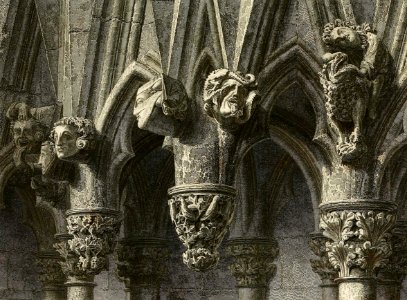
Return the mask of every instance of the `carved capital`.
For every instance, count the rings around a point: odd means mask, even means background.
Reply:
[[[309,241],[309,245],[314,254],[320,258],[318,259],[310,259],[311,266],[313,271],[320,276],[321,280],[328,279],[332,281],[338,277],[338,273],[331,264],[329,260],[328,254],[326,250],[326,243],[328,239],[320,233],[311,234],[311,237]]]
[[[223,129],[230,131],[234,131],[242,124],[246,123],[250,118],[254,109],[257,96],[257,83],[254,75],[250,74],[244,75],[238,72],[233,72],[226,69],[219,69],[214,71],[207,77],[204,88],[204,108],[208,115],[216,120]]]
[[[85,212],[68,212],[67,222],[68,236],[60,242],[55,244],[55,248],[60,254],[64,260],[61,264],[64,272],[67,276],[83,277],[87,277],[98,274],[103,270],[108,269],[108,259],[107,255],[113,252],[120,225],[120,220],[117,213],[113,214]]]
[[[227,231],[233,216],[235,201],[235,189],[229,186],[217,184],[211,184],[195,184],[175,186],[169,189],[169,194],[171,198],[169,202],[171,218],[176,227],[176,231],[180,239],[187,248],[183,255],[183,261],[189,268],[198,271],[205,271],[214,267],[217,263],[219,259],[219,254],[217,250]]]
[[[36,263],[39,269],[39,278],[44,287],[44,288],[64,285],[66,278],[63,272],[60,264],[61,260],[60,256],[55,252],[42,252],[37,255]]]
[[[404,222],[396,222],[396,224],[391,241],[392,243],[392,254],[389,259],[389,262],[380,271],[379,278],[387,280],[391,280],[402,283],[407,274],[407,224]]]
[[[330,211],[323,211],[320,222],[320,228],[324,235],[330,240],[326,244],[326,249],[330,263],[339,273],[339,277],[346,277],[353,275],[353,271],[360,270],[365,276],[369,277],[373,276],[376,272],[386,266],[392,253],[391,236],[391,232],[395,223],[395,215],[393,211],[378,211],[366,209],[354,209],[348,204],[348,210]]]
[[[169,256],[169,252],[166,244],[164,240],[156,239],[138,239],[136,240],[124,240],[119,243],[117,247],[117,265],[119,278],[130,281],[132,285],[153,286],[159,286],[168,273],[166,262]]]
[[[276,240],[248,239],[237,239],[228,243],[227,251],[228,255],[234,257],[234,263],[229,268],[235,278],[236,278],[238,287],[266,287],[273,276],[275,275],[276,267],[273,263],[279,252],[278,246]]]

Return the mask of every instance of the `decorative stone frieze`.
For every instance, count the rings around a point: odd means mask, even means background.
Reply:
[[[358,276],[373,277],[375,273],[387,264],[392,253],[391,237],[391,233],[395,223],[394,204],[387,202],[371,201],[343,202],[333,203],[321,205],[322,213],[320,223],[320,227],[322,234],[330,240],[326,244],[326,250],[328,254],[329,261],[336,270],[339,271],[339,277],[343,278],[351,276],[358,273]]]
[[[238,72],[233,72],[226,69],[219,69],[214,71],[207,77],[204,88],[204,93],[203,97],[204,101],[204,108],[207,114],[218,122],[222,128],[229,131],[233,131],[249,120],[255,105],[255,100],[257,96],[257,83],[254,75],[250,74],[244,75]]]
[[[279,252],[279,248],[277,243],[275,240],[265,239],[235,239],[228,242],[227,251],[228,255],[234,258],[234,262],[229,268],[232,274],[236,279],[238,288],[253,288],[260,287],[262,288],[267,287],[269,282],[276,272],[276,267],[273,263]]]
[[[169,256],[169,252],[167,246],[166,241],[161,239],[148,238],[144,239],[137,239],[123,240],[119,242],[116,250],[117,254],[117,267],[119,279],[121,278],[129,281],[131,286],[144,286],[159,287],[161,283],[166,277],[168,273],[166,262]]]
[[[322,38],[329,51],[323,55],[324,65],[319,77],[323,86],[326,99],[326,109],[329,126],[332,130],[332,136],[336,144],[336,150],[343,163],[351,163],[366,153],[368,148],[367,144],[365,124],[368,116],[371,120],[376,119],[377,105],[383,93],[383,88],[389,66],[388,54],[382,48],[377,36],[368,24],[357,25],[340,20],[335,20],[335,22],[326,24],[324,30]]]
[[[217,249],[227,231],[233,216],[235,202],[235,189],[224,185],[207,183],[209,184],[194,184],[175,186],[168,191],[171,198],[169,202],[171,218],[176,227],[176,231],[180,239],[187,248],[183,255],[183,260],[186,265],[193,270],[202,271],[208,270],[214,267],[220,258]]]
[[[328,239],[320,233],[312,233],[309,241],[309,245],[312,251],[315,255],[319,257],[319,259],[310,259],[312,269],[315,273],[319,275],[322,280],[328,279],[332,281],[338,277],[338,272],[334,268],[329,260],[328,254],[326,250],[326,243]]]
[[[74,276],[78,278],[87,278],[94,275],[99,274],[102,270],[106,270],[108,266],[108,259],[107,255],[113,252],[117,235],[120,227],[120,220],[118,212],[105,209],[100,209],[99,211],[91,210],[71,210],[67,212],[67,224],[68,234],[65,238],[54,246],[64,260],[62,263],[64,273],[69,276]]]

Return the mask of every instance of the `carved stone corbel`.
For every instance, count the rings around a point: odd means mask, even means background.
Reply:
[[[174,154],[176,187],[169,189],[171,217],[176,226],[177,232],[187,249],[183,256],[184,263],[193,270],[204,271],[213,267],[219,259],[217,249],[223,238],[233,215],[235,190],[232,186],[234,182],[234,172],[233,161],[236,145],[235,135],[240,127],[251,118],[255,102],[257,85],[253,75],[244,75],[220,68],[210,74],[205,82],[203,103],[189,99],[181,82],[169,78],[165,75],[142,86],[138,91],[134,111],[139,127],[161,135],[167,135],[166,144]]]
[[[180,185],[169,189],[169,194],[172,198],[169,201],[171,219],[174,223],[176,227],[176,231],[180,239],[187,248],[183,255],[183,262],[191,269],[201,271],[211,269],[219,261],[219,254],[217,250],[228,229],[233,216],[235,203],[235,189],[225,185],[213,184],[192,184],[188,185]]]
[[[336,151],[342,163],[353,163],[367,153],[368,149],[367,128],[366,123],[376,118],[378,104],[384,93],[384,86],[390,86],[390,82],[385,85],[389,68],[389,57],[371,27],[367,24],[358,25],[340,20],[335,20],[335,22],[326,24],[324,30],[322,38],[328,50],[323,57],[324,63],[323,68],[319,75],[324,90],[326,101],[325,105],[332,138],[336,144]]]

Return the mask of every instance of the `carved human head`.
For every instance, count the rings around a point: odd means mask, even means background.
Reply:
[[[366,33],[372,32],[371,28],[366,22],[360,26],[348,21],[343,21],[337,18],[333,23],[329,23],[324,26],[324,30],[322,38],[324,42],[330,50],[337,51],[343,51],[350,50],[354,49],[359,50],[365,49],[368,45]]]
[[[188,106],[188,97],[184,87],[181,82],[162,73],[159,77],[153,79],[142,86],[137,90],[136,101],[133,114],[137,119],[137,124],[139,128],[151,131],[163,135],[169,135],[174,136],[177,132],[181,123],[179,122],[185,119]]]
[[[62,160],[77,161],[86,160],[89,156],[89,152],[93,149],[95,137],[95,129],[93,124],[90,120],[78,117],[65,117],[55,123],[50,137],[54,145],[57,157]]]
[[[238,72],[233,72],[226,69],[219,69],[212,72],[205,81],[203,100],[204,98],[204,108],[208,115],[216,119],[222,127],[235,128],[240,124],[245,123],[250,117],[253,106],[253,102],[257,95],[257,84],[254,75],[248,74],[245,76]]]
[[[16,102],[12,104],[9,108],[7,112],[7,116],[11,123],[11,128],[13,135],[13,141],[16,146],[20,148],[25,148],[29,151],[35,148],[40,145],[43,140],[45,139],[47,127],[33,116],[30,112],[30,107],[23,103]]]

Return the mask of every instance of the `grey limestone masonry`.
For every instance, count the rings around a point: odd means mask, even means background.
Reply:
[[[407,300],[407,159],[407,1],[301,0],[0,0],[0,300],[267,300]]]

